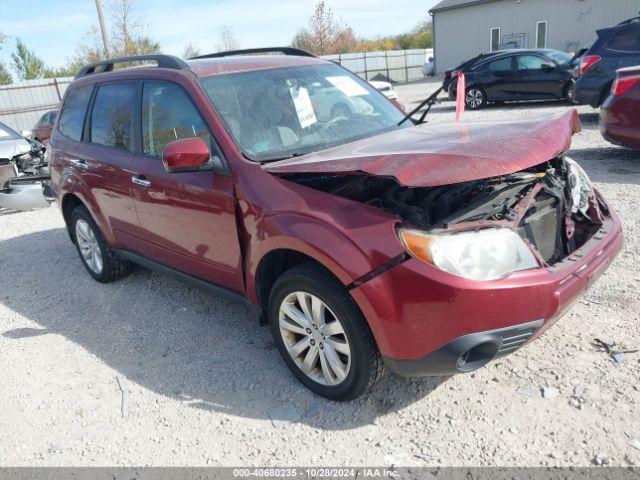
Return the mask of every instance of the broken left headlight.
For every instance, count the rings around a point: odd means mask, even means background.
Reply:
[[[413,256],[440,269],[455,275],[473,280],[488,281],[500,279],[514,272],[538,267],[539,263],[529,247],[517,233],[507,228],[490,228],[476,231],[446,234],[434,234],[412,229],[399,229],[398,234],[406,250]]]
[[[565,157],[568,172],[567,177],[571,203],[571,209],[572,213],[581,212],[585,217],[589,218],[589,199],[593,197],[595,193],[594,188],[589,178],[584,170],[572,159]]]

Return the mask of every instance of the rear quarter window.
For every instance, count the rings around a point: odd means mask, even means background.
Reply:
[[[632,26],[621,29],[614,33],[607,43],[606,48],[608,50],[616,52],[623,52],[636,53],[640,51],[640,26],[636,26]]]
[[[77,141],[81,141],[86,112],[93,88],[93,85],[86,85],[70,91],[67,95],[61,112],[59,126],[59,131],[67,137]]]

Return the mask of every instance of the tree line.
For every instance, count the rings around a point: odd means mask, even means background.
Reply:
[[[324,55],[363,51],[380,51],[400,49],[431,48],[433,44],[432,23],[427,21],[421,22],[408,32],[403,34],[369,39],[358,37],[352,28],[336,16],[324,0],[318,0],[307,26],[299,29],[292,40],[291,45],[311,52],[317,55]],[[19,38],[15,39],[15,49],[11,52],[9,67],[0,61],[0,85],[12,83],[13,79],[10,68],[19,80],[73,76],[82,66],[105,59],[105,54],[100,33],[97,27],[92,26],[83,40],[78,43],[74,55],[61,67],[50,67]],[[137,0],[110,0],[110,24],[108,35],[112,57],[161,53],[161,44],[150,37],[137,12]],[[231,26],[222,26],[219,31],[218,42],[214,48],[219,51],[234,50],[241,47]],[[201,54],[201,47],[193,42],[186,42],[182,54],[184,58],[190,58]],[[0,32],[0,50],[7,48],[8,38]]]

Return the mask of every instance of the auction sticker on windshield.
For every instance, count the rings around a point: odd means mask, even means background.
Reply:
[[[369,92],[365,88],[360,85],[353,79],[347,76],[332,76],[330,77],[326,77],[328,81],[332,84],[347,96],[351,97],[356,96],[369,95]]]
[[[291,94],[299,121],[302,128],[305,128],[317,122],[317,121],[310,97],[306,88],[299,87],[292,87],[290,90]]]

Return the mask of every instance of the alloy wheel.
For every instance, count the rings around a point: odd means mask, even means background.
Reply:
[[[475,89],[471,89],[467,92],[466,99],[466,105],[473,109],[480,107],[482,105],[484,98],[482,91]]]
[[[91,271],[98,275],[103,271],[103,265],[102,254],[98,240],[91,226],[84,219],[77,219],[75,226],[75,235],[79,250],[86,264]]]
[[[287,351],[297,366],[303,373],[316,382],[323,385],[334,386],[343,382],[348,375],[351,365],[351,349],[344,329],[340,321],[325,303],[316,296],[306,292],[297,291],[291,293],[284,298],[279,309],[279,327],[282,338]]]

